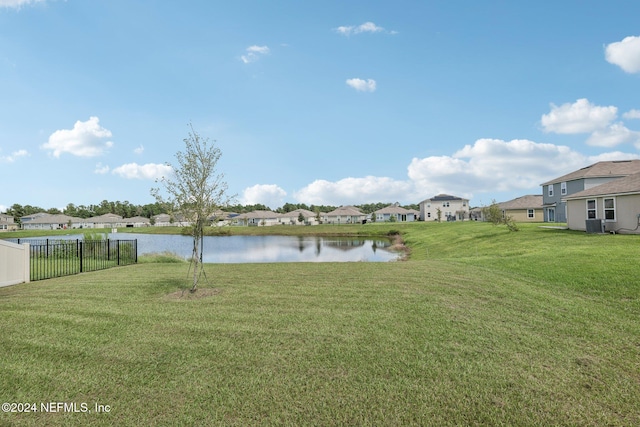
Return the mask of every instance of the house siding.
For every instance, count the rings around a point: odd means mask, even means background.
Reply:
[[[567,225],[569,229],[582,231],[586,231],[587,200],[596,200],[596,218],[602,219],[605,225],[605,230],[609,232],[617,232],[623,234],[640,234],[639,220],[638,215],[640,215],[640,195],[636,194],[632,195],[624,195],[612,196],[608,195],[591,197],[583,199],[567,200],[567,210],[569,214]],[[614,221],[604,220],[604,199],[615,198],[615,204],[616,218]]]
[[[508,209],[504,210],[505,214],[511,217],[513,221],[520,222],[544,222],[544,213],[542,208],[536,208],[538,209],[533,209],[534,217],[529,219],[528,213],[528,209]]]
[[[468,199],[453,198],[445,200],[438,200],[430,199],[420,202],[420,219],[423,221],[437,221],[438,217],[437,213],[439,208],[441,213],[441,220],[446,221],[448,215],[455,217],[458,220],[462,220],[469,219],[469,203]]]

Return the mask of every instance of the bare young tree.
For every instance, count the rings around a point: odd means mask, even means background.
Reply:
[[[192,286],[190,292],[196,292],[199,278],[203,271],[201,245],[204,233],[204,229],[210,215],[220,208],[229,204],[234,197],[227,194],[228,186],[224,179],[224,175],[217,172],[217,164],[222,154],[220,149],[215,145],[215,139],[212,144],[208,138],[203,138],[195,130],[190,122],[188,137],[184,139],[185,150],[176,153],[177,165],[166,164],[173,169],[173,175],[169,177],[163,177],[155,182],[161,182],[167,196],[161,195],[159,188],[153,188],[151,192],[158,202],[167,205],[172,213],[179,213],[189,225],[189,231],[193,239],[193,248],[191,262],[194,266]]]

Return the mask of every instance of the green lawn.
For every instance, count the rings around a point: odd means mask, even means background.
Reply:
[[[68,402],[92,412],[0,413],[0,425],[425,425],[640,426],[640,236],[594,235],[524,225],[515,233],[483,223],[464,223],[374,224],[344,228],[349,233],[400,231],[412,250],[408,261],[388,263],[314,263],[207,265],[208,280],[194,296],[180,291],[188,287],[187,263],[152,262],[0,289],[0,401],[27,403]],[[109,405],[109,412],[94,413],[95,404]],[[301,228],[324,232],[322,226]]]

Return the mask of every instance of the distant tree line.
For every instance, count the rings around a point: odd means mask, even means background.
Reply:
[[[14,204],[6,210],[6,214],[14,217],[18,222],[21,217],[43,212],[51,214],[61,214],[81,218],[88,218],[111,213],[127,218],[138,216],[149,218],[162,213],[169,213],[167,207],[158,202],[142,205],[133,204],[128,201],[110,201],[104,200],[96,205],[77,205],[70,203],[63,209],[53,208],[45,209],[38,206]],[[313,212],[330,212],[339,206],[306,204],[302,203],[286,203],[281,207],[274,209],[278,213],[287,213],[299,209],[304,209]],[[262,204],[250,204],[244,205],[237,204],[227,206],[223,210],[227,212],[246,213],[256,210],[270,210],[270,208]],[[371,203],[359,205],[353,205],[364,213],[369,214],[390,205],[392,203]],[[418,204],[401,205],[406,209],[420,210]]]

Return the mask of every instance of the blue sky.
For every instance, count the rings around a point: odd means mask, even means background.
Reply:
[[[640,2],[636,1],[389,1],[302,1],[0,0],[0,212],[15,203],[51,207],[97,204],[106,199],[142,204],[154,202],[150,194],[155,178],[171,172],[164,163],[173,163],[191,124],[200,135],[216,141],[223,154],[218,166],[240,203],[262,203],[275,209],[286,202],[336,205],[375,202],[417,203],[442,192],[470,198],[473,206],[541,192],[540,183],[600,160],[640,158]]]

